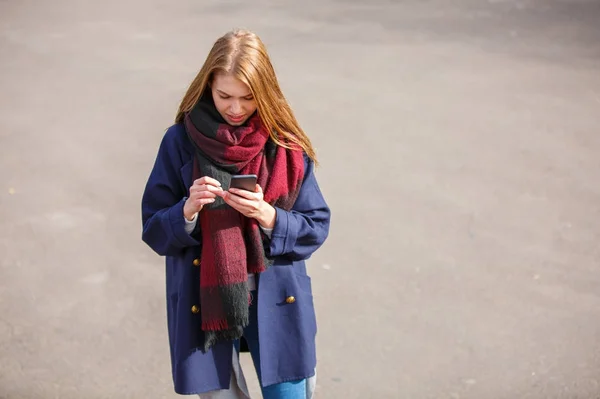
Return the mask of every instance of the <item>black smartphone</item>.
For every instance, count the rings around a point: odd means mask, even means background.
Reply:
[[[255,191],[255,187],[257,183],[257,175],[249,174],[247,175],[232,175],[231,179],[230,188],[235,188],[242,189],[253,192]]]

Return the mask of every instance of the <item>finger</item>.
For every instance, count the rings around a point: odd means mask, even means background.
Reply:
[[[230,193],[230,194],[226,196],[228,197],[231,202],[235,204],[238,208],[241,208],[247,211],[252,211],[258,209],[259,202],[254,199],[250,200],[247,199],[243,197],[235,195]]]
[[[210,185],[216,187],[220,187],[221,183],[215,179],[207,176],[204,176],[200,178],[195,180],[193,184],[196,185],[204,185],[202,184]]]
[[[237,196],[248,199],[249,200],[259,201],[260,199],[260,194],[255,192],[252,192],[247,190],[232,188],[230,188],[229,191]]]
[[[197,213],[199,211],[206,205],[212,203],[216,200],[212,198],[200,198],[202,199],[193,200],[191,203]]]
[[[200,192],[207,191],[215,193],[221,192],[223,188],[219,187],[216,187],[212,185],[208,184],[201,184],[199,185],[194,185],[190,190],[190,192]]]
[[[249,200],[246,200],[241,197],[235,195],[224,190],[224,194],[223,198],[226,203],[231,206],[238,211],[242,213],[245,213],[249,211],[249,209],[245,201],[247,202]]]
[[[219,186],[219,187],[207,184],[205,187],[206,187],[206,190],[214,193],[218,193],[223,191],[222,187]]]
[[[215,202],[215,199],[213,198],[201,198],[203,199],[198,199],[196,202],[197,205],[202,206]]]
[[[214,198],[216,197],[216,193],[209,191],[196,191],[190,194],[190,196],[194,199],[205,198]]]
[[[264,194],[263,193],[262,187],[258,184],[256,184],[255,190],[255,194],[256,193]]]

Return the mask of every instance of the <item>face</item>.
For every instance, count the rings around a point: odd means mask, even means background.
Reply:
[[[216,74],[211,84],[211,89],[213,98],[216,108],[223,118],[232,126],[239,126],[245,123],[248,118],[256,111],[257,105],[248,86],[234,76],[227,74]]]

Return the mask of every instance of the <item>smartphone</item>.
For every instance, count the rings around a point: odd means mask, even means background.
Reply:
[[[257,183],[257,175],[250,174],[248,175],[232,175],[231,179],[230,188],[235,188],[242,189],[253,192],[255,191],[255,187]]]

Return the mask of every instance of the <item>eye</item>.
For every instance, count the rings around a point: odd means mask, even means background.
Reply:
[[[231,96],[221,95],[220,93],[219,97],[222,99],[229,99],[230,97]]]
[[[254,99],[253,96],[248,96],[250,97],[245,97],[244,100],[248,101],[252,101]]]

